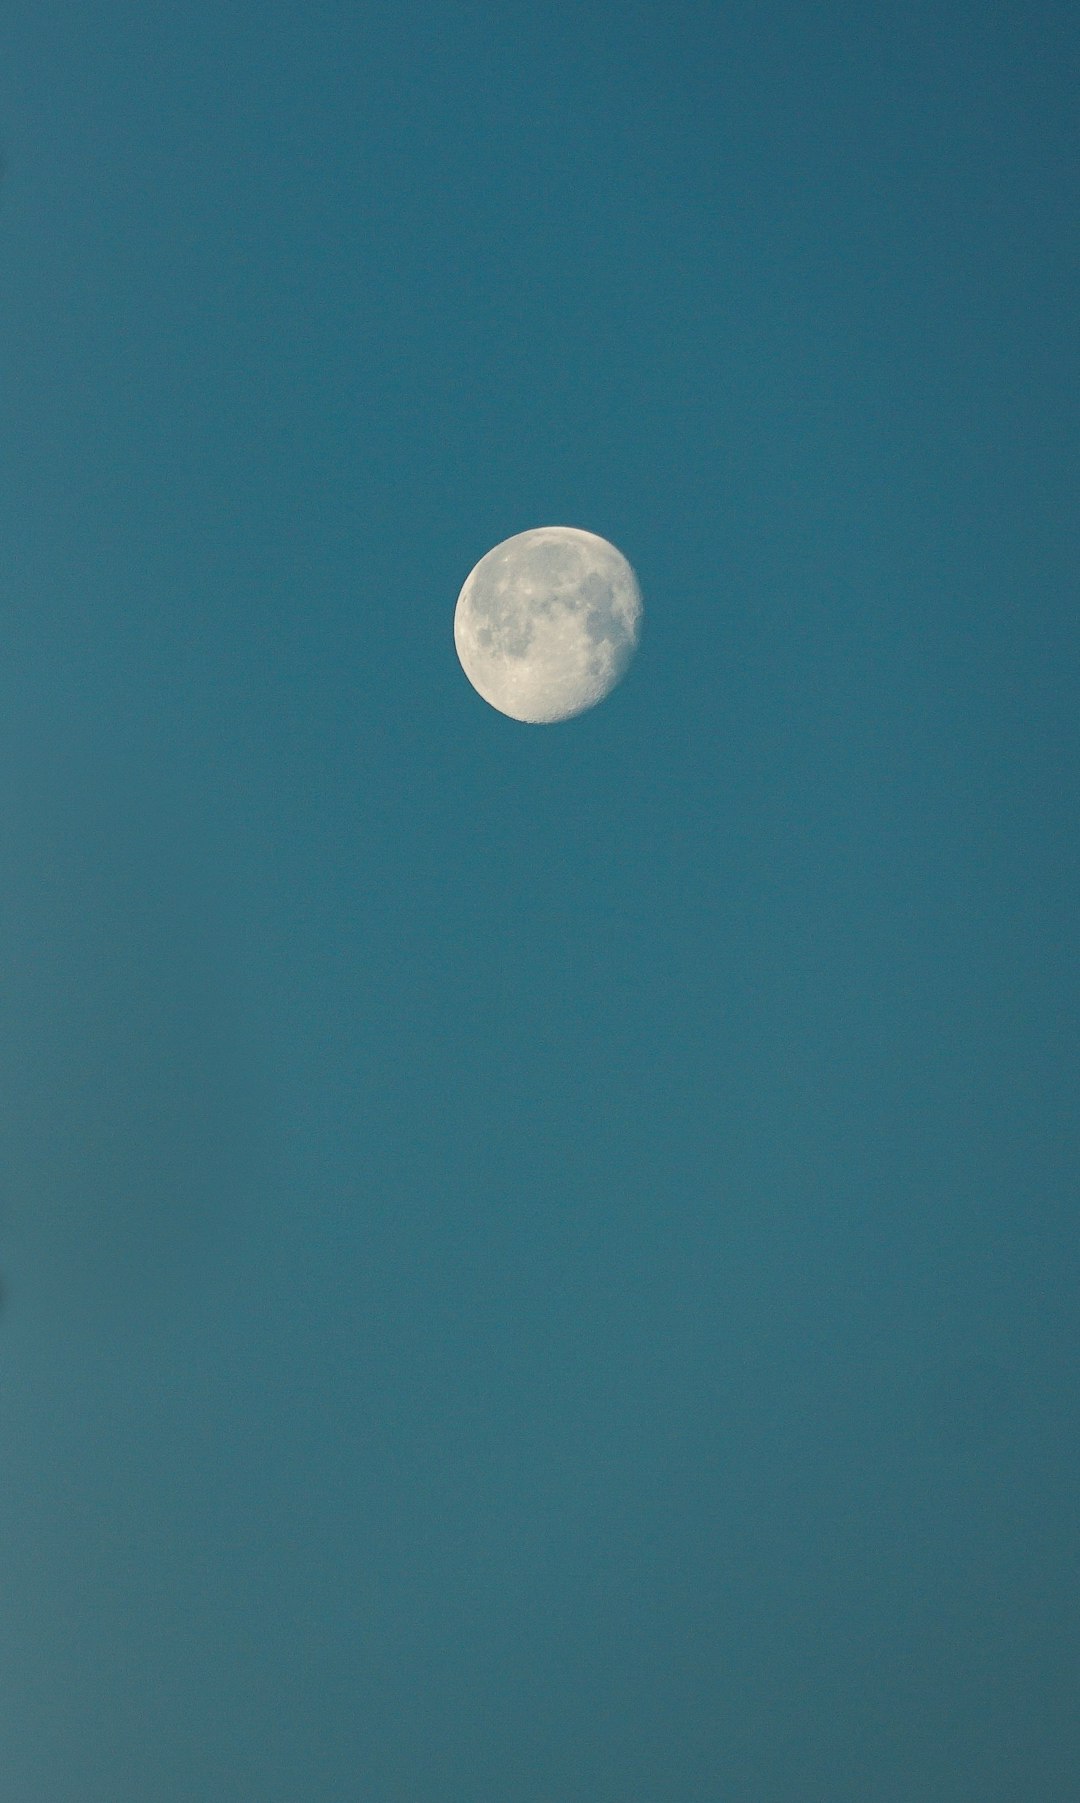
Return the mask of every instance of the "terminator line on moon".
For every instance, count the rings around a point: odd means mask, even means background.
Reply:
[[[554,723],[580,714],[604,699],[625,673],[638,643],[642,612],[641,594],[631,565],[611,543],[592,533],[575,527],[553,526],[524,531],[498,544],[479,561],[462,586],[454,618],[455,647],[466,676],[483,699],[510,718],[529,723]]]

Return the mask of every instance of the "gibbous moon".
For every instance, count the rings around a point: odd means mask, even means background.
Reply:
[[[638,643],[643,605],[634,572],[625,557],[607,540],[577,527],[553,526],[524,531],[498,544],[478,562],[463,585],[455,611],[454,634],[458,657],[471,684],[488,703],[511,718],[530,723],[550,723],[570,718],[601,702],[624,675]]]

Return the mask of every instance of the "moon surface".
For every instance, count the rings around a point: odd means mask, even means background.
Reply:
[[[483,699],[510,718],[529,723],[551,723],[577,716],[603,699],[624,675],[638,643],[642,613],[641,596],[633,570],[624,556],[608,541],[579,527],[549,526],[522,532],[493,547],[476,565],[461,588],[454,619],[455,647],[466,676]]]

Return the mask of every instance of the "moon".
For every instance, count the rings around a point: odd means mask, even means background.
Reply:
[[[553,723],[574,717],[602,701],[625,674],[638,644],[643,605],[635,574],[626,558],[606,539],[577,527],[549,526],[524,531],[496,545],[475,565],[460,591],[454,618],[455,648],[467,678],[486,702],[511,718],[528,723]]]

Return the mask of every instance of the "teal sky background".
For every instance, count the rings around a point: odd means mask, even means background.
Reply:
[[[0,27],[0,1270],[0,1800],[25,1803],[1074,1803],[1080,1791],[1078,1168],[1080,647],[1077,464],[1080,23],[1072,6],[651,1],[599,6],[8,0]],[[601,532],[634,563],[647,607],[642,647],[626,681],[598,710],[560,727],[521,727],[478,699],[453,655],[452,607],[471,565],[506,535],[551,522]]]

